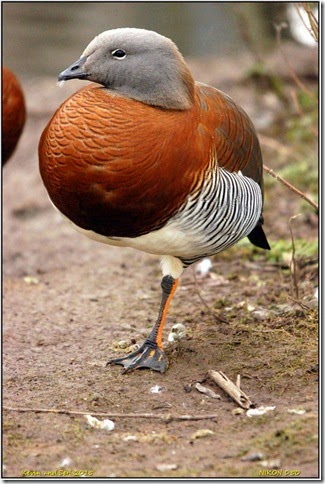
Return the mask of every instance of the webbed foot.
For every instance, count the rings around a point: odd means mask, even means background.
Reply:
[[[147,368],[164,373],[168,366],[168,362],[164,352],[157,344],[150,341],[146,340],[144,344],[137,350],[124,357],[112,359],[107,362],[106,366],[113,364],[122,365],[124,368],[123,373],[129,372],[133,370],[143,368]]]
[[[168,366],[168,362],[162,347],[162,331],[168,308],[171,300],[177,287],[178,280],[173,278],[172,276],[167,275],[163,277],[161,285],[162,287],[162,297],[161,304],[157,320],[152,330],[142,346],[140,348],[126,356],[109,360],[106,365],[114,364],[121,365],[124,367],[123,373],[129,372],[135,369],[142,368],[147,368],[164,373]]]

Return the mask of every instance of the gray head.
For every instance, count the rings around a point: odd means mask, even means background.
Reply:
[[[67,80],[75,78],[88,80],[96,82],[123,95],[154,106],[179,110],[189,109],[193,103],[194,91],[194,82],[190,72],[182,56],[173,42],[169,39],[155,32],[142,29],[130,28],[120,28],[103,32],[94,38],[87,47],[78,61],[73,64],[59,75],[59,80]]]

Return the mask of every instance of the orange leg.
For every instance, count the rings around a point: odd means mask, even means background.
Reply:
[[[162,297],[161,304],[157,320],[154,327],[145,341],[139,349],[125,357],[116,358],[108,361],[107,365],[112,364],[116,364],[124,366],[124,372],[139,368],[148,368],[164,373],[169,365],[162,347],[162,336],[163,328],[170,302],[176,290],[178,283],[178,279],[175,279],[171,276],[164,276],[161,283],[162,291]]]

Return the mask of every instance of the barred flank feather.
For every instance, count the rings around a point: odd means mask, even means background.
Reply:
[[[210,172],[210,179],[205,178],[204,184],[199,192],[190,198],[185,206],[170,223],[178,226],[191,237],[193,250],[190,254],[179,255],[184,265],[187,266],[203,257],[218,253],[230,247],[249,234],[254,228],[258,222],[262,211],[262,194],[259,185],[251,179],[239,173],[231,173],[224,169]]]

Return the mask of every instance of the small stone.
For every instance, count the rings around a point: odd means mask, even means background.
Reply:
[[[195,440],[195,439],[208,437],[215,434],[216,433],[209,429],[199,429],[191,435],[191,440]]]
[[[125,436],[121,439],[126,442],[131,441],[138,442],[138,437],[135,435],[129,435]]]
[[[217,394],[211,389],[204,386],[199,383],[197,383],[196,382],[195,387],[199,392],[204,394],[212,398],[217,399],[221,399],[221,396]]]
[[[173,325],[171,329],[171,331],[168,336],[168,341],[171,342],[178,341],[182,339],[186,336],[186,329],[184,325],[180,323],[176,323],[178,324]]]
[[[268,460],[264,460],[259,463],[265,468],[272,469],[280,469],[281,467],[281,463],[280,459],[272,459]]]
[[[270,311],[264,310],[254,310],[252,313],[253,316],[257,319],[261,321],[266,320],[271,315]]]
[[[255,452],[250,454],[249,454],[245,456],[240,460],[244,461],[260,461],[264,459],[264,454],[260,452]]]
[[[149,390],[149,392],[154,394],[157,393],[161,393],[162,391],[162,387],[158,386],[160,385],[156,385],[152,387]]]
[[[90,426],[98,429],[110,431],[114,429],[115,425],[113,421],[108,419],[103,420],[101,421],[96,418],[97,417],[93,417],[90,415],[85,415],[85,417],[87,421]]]
[[[277,407],[275,406],[260,406],[260,407],[247,410],[246,414],[248,417],[264,415],[266,413],[270,411],[272,411]]]
[[[243,408],[239,407],[236,408],[231,411],[232,415],[241,415],[245,413],[245,410]]]
[[[156,465],[156,469],[161,472],[165,472],[175,470],[178,468],[177,464],[173,464],[161,463]]]
[[[25,276],[23,279],[25,283],[30,284],[35,284],[33,285],[39,284],[39,279],[35,277],[29,276]]]
[[[71,465],[72,463],[72,462],[71,458],[67,457],[63,459],[59,465],[59,467],[67,467]]]
[[[288,413],[290,414],[297,415],[303,415],[307,412],[306,411],[305,409],[288,409]]]
[[[119,341],[113,341],[112,346],[112,348],[116,351],[118,351],[124,353],[130,353],[136,351],[139,347],[139,345],[137,344],[133,344],[133,341],[135,340],[124,341],[126,340],[121,340]]]
[[[125,349],[129,347],[130,346],[130,342],[123,340],[116,342],[116,347],[123,349]]]

